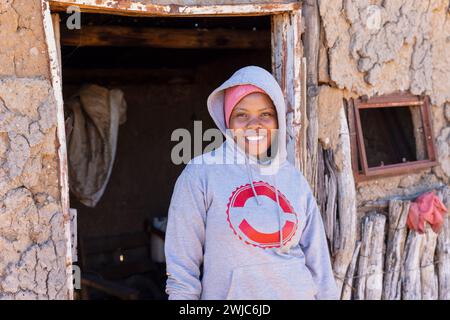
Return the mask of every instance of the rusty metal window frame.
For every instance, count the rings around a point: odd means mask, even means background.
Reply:
[[[430,106],[429,98],[424,96],[417,96],[406,93],[395,93],[387,95],[379,96],[371,98],[363,97],[356,99],[351,99],[349,103],[349,126],[351,138],[352,166],[356,182],[370,179],[376,177],[389,176],[401,174],[416,170],[426,169],[437,165],[433,133],[431,121]],[[399,107],[406,107],[404,106],[420,108],[420,112],[423,129],[427,159],[413,161],[409,162],[385,165],[374,167],[369,167],[368,164],[360,115],[360,109]],[[361,166],[361,170],[359,169],[358,160]]]

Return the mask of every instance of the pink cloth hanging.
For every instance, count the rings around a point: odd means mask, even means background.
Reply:
[[[442,227],[447,209],[441,201],[435,194],[434,192],[428,192],[418,197],[415,201],[411,203],[408,215],[407,224],[410,230],[415,230],[421,234],[425,232],[425,222],[427,222],[431,225],[432,229],[435,233],[439,233]]]

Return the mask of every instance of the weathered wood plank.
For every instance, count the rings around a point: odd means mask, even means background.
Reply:
[[[296,166],[300,171],[304,172],[300,158],[303,154],[301,149],[304,145],[303,141],[304,137],[301,133],[302,127],[300,123],[305,116],[302,112],[302,96],[301,65],[303,52],[303,48],[301,40],[301,11],[297,10],[289,13],[279,14],[272,16],[271,22],[272,30],[272,72],[279,83],[284,95],[287,108],[286,121],[287,125],[286,129],[287,137],[287,152],[288,160]]]
[[[269,49],[270,43],[270,33],[263,30],[238,30],[240,31],[225,29],[187,29],[165,28],[138,28],[122,26],[84,26],[79,30],[73,30],[63,29],[61,44],[65,46],[117,46],[124,47],[129,46],[180,49]]]
[[[61,37],[60,22],[60,18],[59,14],[55,13],[51,14],[52,19],[52,23],[54,31],[55,41],[57,51],[59,68],[59,74],[61,78],[62,76],[62,68],[61,47]]]
[[[374,212],[368,214],[363,218],[362,237],[357,276],[357,283],[355,297],[358,300],[380,300],[382,296],[383,280],[383,275],[384,241],[386,218],[383,214]]]
[[[385,266],[384,285],[382,299],[385,300],[401,300],[401,273],[404,249],[407,232],[406,223],[410,205],[410,201],[392,200],[389,205],[389,227],[387,245]]]
[[[129,84],[150,83],[166,84],[173,83],[191,83],[195,81],[195,70],[193,67],[179,68],[139,68],[135,67],[131,68],[80,68],[66,67],[64,70],[64,83],[78,85],[89,79],[90,82],[99,84],[110,83],[125,83]]]
[[[333,269],[336,275],[337,285],[340,293],[343,285],[342,279],[344,279],[354,251],[356,240],[357,221],[355,181],[354,180],[351,162],[350,141],[349,131],[345,114],[344,107],[342,107],[339,114],[340,122],[340,128],[338,148],[342,154],[342,169],[336,173],[337,184],[338,188],[338,214],[337,223],[335,223],[334,239],[333,243],[334,249],[334,254]]]
[[[442,229],[439,235],[438,235],[436,252],[438,283],[438,298],[441,300],[450,300],[450,217],[447,212]],[[450,187],[441,190],[438,194],[442,201],[445,206],[450,210]]]
[[[334,238],[335,233],[334,233],[336,226],[337,204],[338,185],[337,184],[337,169],[334,163],[333,151],[330,149],[323,151],[324,155],[323,160],[325,168],[324,178],[325,180],[323,193],[327,196],[326,197],[322,210],[324,213],[323,217],[325,230],[328,239],[331,245],[331,250],[333,256],[335,247],[333,245],[335,237]],[[322,148],[319,146],[320,150]]]
[[[354,290],[355,292],[354,283],[356,282],[354,278],[357,264],[357,262],[360,252],[361,247],[361,243],[359,240],[356,244],[355,250],[353,254],[352,259],[347,272],[345,282],[343,286],[343,288],[341,300],[350,300],[352,297]]]
[[[436,246],[437,242],[437,234],[433,232],[430,225],[426,224],[426,231],[424,235],[423,245],[420,263],[421,280],[422,300],[438,300],[438,290],[437,275],[435,271],[435,263],[434,259]]]
[[[403,271],[401,276],[402,280],[402,300],[421,300],[422,298],[421,274],[420,269],[420,262],[424,236],[419,234],[413,230],[411,230],[408,235],[405,247],[405,250],[403,262]]]
[[[56,112],[57,132],[56,141],[58,152],[58,174],[61,197],[61,208],[63,213],[66,245],[66,283],[69,299],[73,299],[73,286],[72,265],[71,236],[70,223],[69,200],[68,168],[66,139],[65,132],[64,111],[62,91],[62,82],[60,72],[61,68],[58,55],[58,45],[56,42],[58,29],[54,29],[52,17],[46,0],[41,0],[41,7],[43,15],[44,34],[48,52],[50,73],[53,94],[56,102]]]
[[[193,4],[189,5],[181,4],[160,4],[153,2],[146,2],[123,0],[50,0],[51,11],[58,12],[65,11],[70,6],[77,5],[82,12],[136,16],[219,16],[248,15],[246,16],[268,15],[292,11],[301,8],[301,2],[275,3],[253,3],[215,4],[212,0],[209,4],[199,5]]]
[[[317,165],[318,143],[318,116],[317,107],[318,85],[318,65],[320,41],[320,21],[317,0],[304,0],[303,15],[305,23],[304,46],[304,53],[307,60],[308,69],[307,70],[307,98],[306,115],[308,120],[307,137],[307,165],[304,174],[314,193],[317,197]]]

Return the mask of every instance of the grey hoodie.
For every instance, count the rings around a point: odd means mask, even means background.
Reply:
[[[166,292],[171,299],[339,299],[332,271],[326,239],[321,216],[308,184],[301,173],[286,160],[286,107],[280,86],[269,72],[259,67],[251,66],[238,70],[225,82],[211,93],[207,101],[209,113],[227,139],[218,149],[191,159],[176,182],[169,209],[165,243],[167,274]],[[279,127],[276,144],[277,148],[269,163],[261,164],[238,147],[226,130],[223,107],[224,89],[240,84],[252,84],[262,89],[270,96],[276,108]]]

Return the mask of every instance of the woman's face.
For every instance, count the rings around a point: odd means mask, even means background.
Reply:
[[[270,146],[276,130],[278,127],[277,113],[272,101],[268,95],[257,92],[246,96],[234,107],[230,117],[229,125],[232,130],[234,138],[239,147],[249,154],[259,158],[267,157],[267,151]]]

